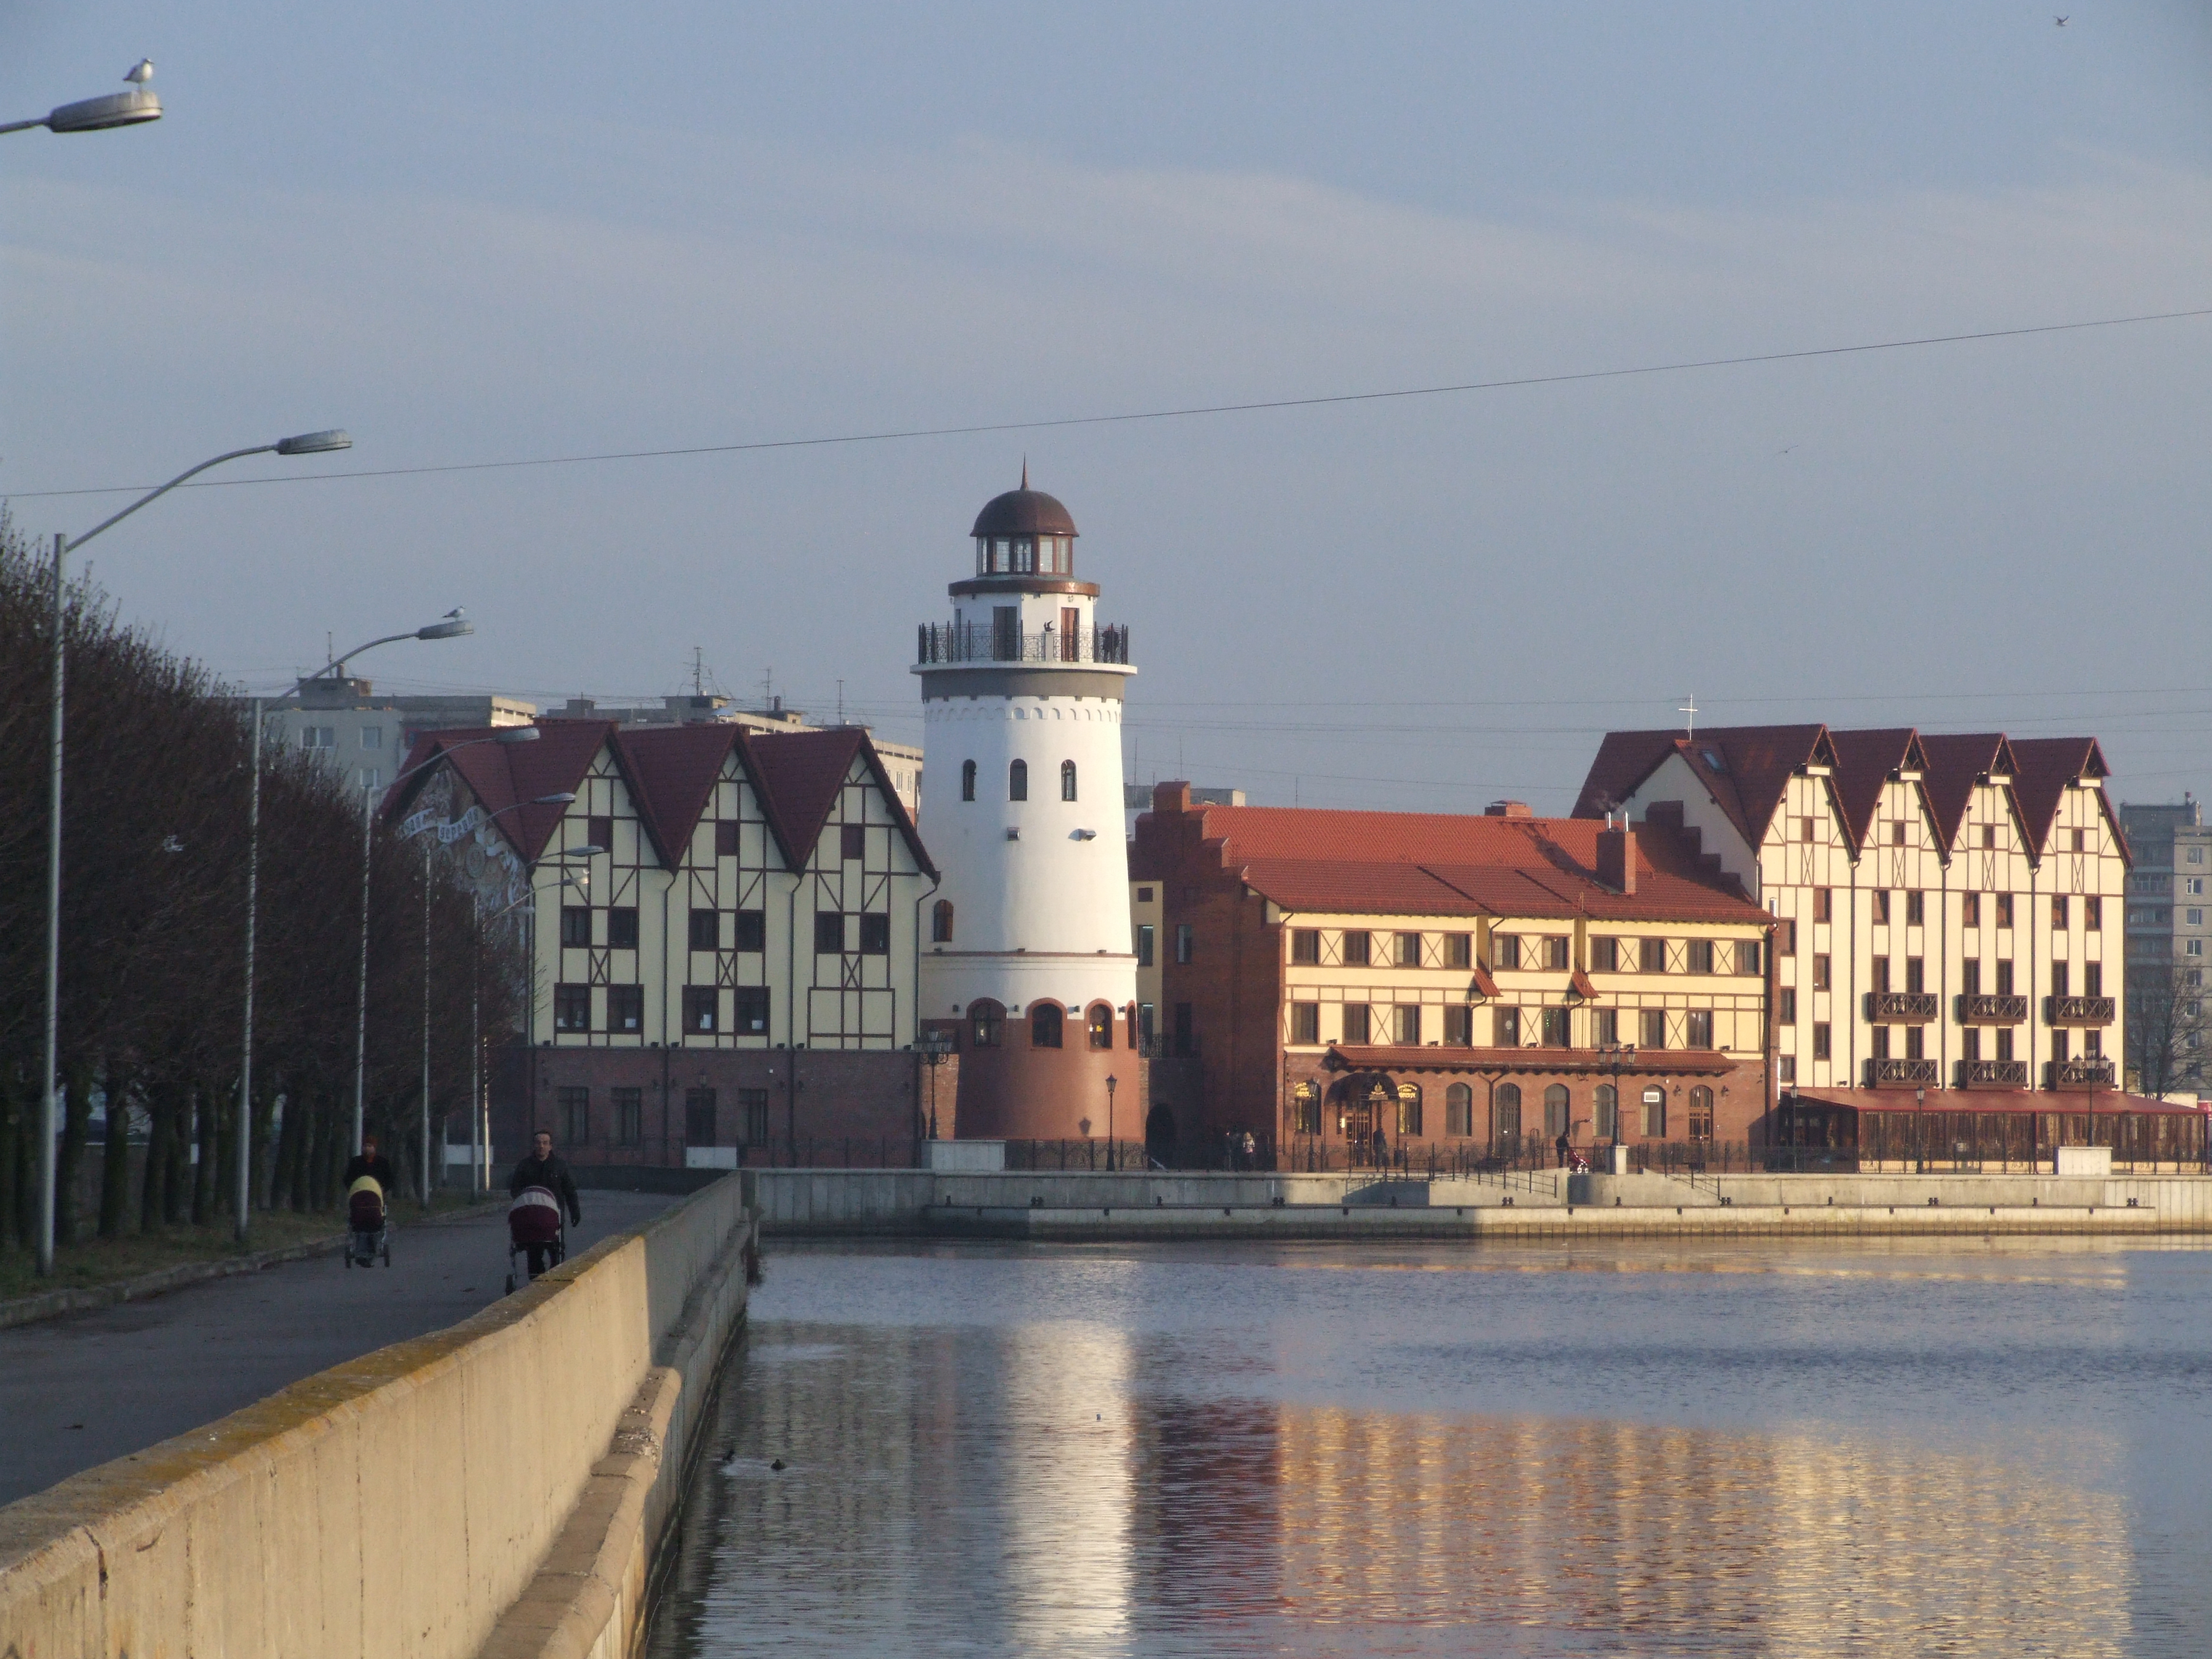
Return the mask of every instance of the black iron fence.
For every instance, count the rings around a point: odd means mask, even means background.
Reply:
[[[921,664],[1002,663],[1066,664],[1097,663],[1126,665],[1129,660],[1130,631],[1127,625],[1109,624],[1091,629],[1060,629],[1049,625],[1034,633],[988,623],[919,624],[917,661]]]

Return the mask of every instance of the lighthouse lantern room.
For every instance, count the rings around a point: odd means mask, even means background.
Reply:
[[[1106,1139],[1109,1075],[1129,1085],[1116,1138],[1140,1138],[1134,966],[1128,917],[1121,732],[1124,685],[1130,675],[1127,629],[1097,621],[1097,586],[1077,580],[1073,519],[1054,496],[1029,488],[1025,468],[1021,488],[992,499],[975,520],[975,574],[951,584],[952,620],[921,627],[915,672],[921,678],[926,750],[921,827],[944,878],[926,920],[920,987],[924,1027],[950,1040],[959,1055],[955,1130],[962,1139]]]

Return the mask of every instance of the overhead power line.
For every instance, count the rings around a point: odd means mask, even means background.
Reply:
[[[725,454],[1122,424],[1411,399],[1788,362],[2129,326],[2212,316],[2212,307],[2162,313],[1599,369],[1306,397],[1181,406],[1138,411],[915,428],[732,443],[400,467],[210,479],[182,486],[186,489],[213,489],[485,471]],[[11,493],[16,500],[119,494],[153,487],[133,484]]]

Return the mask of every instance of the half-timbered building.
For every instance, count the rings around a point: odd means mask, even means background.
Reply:
[[[720,1165],[747,1161],[908,1164],[918,1133],[914,1057],[918,909],[936,877],[914,824],[866,732],[852,727],[769,735],[722,723],[626,730],[611,720],[544,720],[535,743],[481,742],[485,732],[430,732],[409,758],[415,775],[386,805],[401,830],[454,845],[488,911],[520,915],[532,975],[525,1042],[499,1073],[494,1129],[503,1155],[538,1127],[550,1128],[573,1163]]]

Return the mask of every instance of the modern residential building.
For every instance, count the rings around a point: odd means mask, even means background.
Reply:
[[[1840,730],[1808,726],[1608,733],[1590,769],[1575,811],[1586,819],[1614,813],[1679,828],[1776,918],[1777,1065],[1780,1083],[1808,1109],[1830,1105],[1846,1114],[1926,1110],[1925,1092],[1948,1091],[1937,1107],[1981,1113],[2035,1110],[2028,1091],[2116,1091],[2128,845],[2102,787],[2108,769],[2093,738],[2009,740],[2002,734],[1924,736],[1911,729]]]
[[[1161,784],[1137,829],[1130,871],[1139,928],[1150,927],[1162,988],[1148,1141],[1170,1146],[1249,1133],[1284,1166],[1333,1165],[1370,1153],[1378,1128],[1389,1151],[1453,1157],[1518,1152],[1526,1143],[1744,1143],[1756,1137],[1767,1112],[1771,917],[1665,813],[1633,826],[1534,817],[1519,803],[1498,802],[1484,817],[1199,805],[1180,784]]]
[[[263,702],[268,741],[308,752],[331,768],[350,787],[382,788],[400,773],[403,757],[423,732],[529,724],[539,717],[538,705],[523,698],[489,695],[397,695],[379,692],[368,679],[323,674],[299,678],[292,694]],[[571,699],[549,718],[611,721],[627,730],[702,724],[727,724],[763,734],[817,731],[800,711],[785,709],[777,697],[768,710],[744,710],[720,694],[696,692],[669,696],[647,703],[603,704],[583,696]],[[876,751],[910,817],[918,809],[922,752],[913,746],[872,739]]]
[[[2126,1066],[2131,1086],[2153,1095],[2179,1092],[2205,1094],[2208,1037],[2203,995],[2207,952],[2212,950],[2212,896],[2206,888],[2212,873],[2212,829],[2203,825],[2200,804],[2188,794],[2178,804],[2123,804],[2118,813],[2134,859],[2127,893]]]
[[[920,627],[915,672],[921,679],[927,751],[922,818],[945,879],[933,900],[920,980],[929,1031],[957,1053],[957,1133],[962,1138],[1121,1139],[1139,1117],[1135,957],[1131,950],[1126,844],[1122,836],[1121,709],[1130,667],[1127,629],[1097,621],[1098,586],[1076,579],[1076,525],[1061,502],[1027,486],[989,501],[974,521],[975,574],[950,584],[952,620]],[[1115,1091],[1130,1087],[1119,1118]]]
[[[502,1157],[547,1127],[576,1164],[913,1163],[921,1128],[915,1079],[917,927],[937,873],[866,733],[853,728],[761,735],[734,721],[624,728],[612,720],[544,720],[530,744],[477,743],[489,729],[425,733],[409,758],[422,769],[386,801],[402,833],[431,835],[457,855],[489,914],[516,908],[527,921],[534,979],[526,1040],[495,1077],[492,1121]]]

